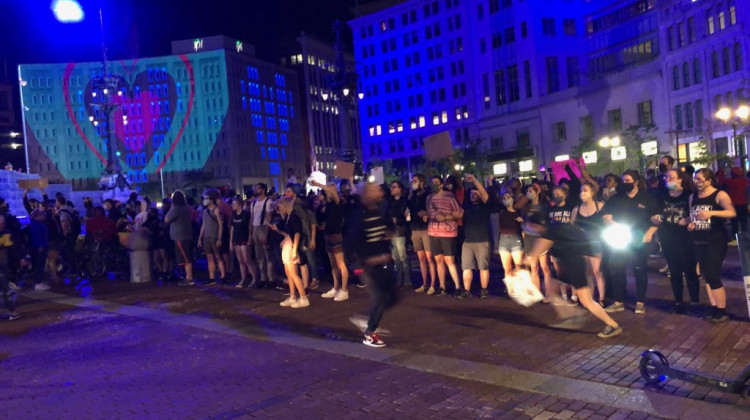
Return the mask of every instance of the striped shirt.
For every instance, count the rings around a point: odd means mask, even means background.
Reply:
[[[379,208],[374,210],[364,210],[362,213],[356,250],[359,257],[363,260],[368,258],[385,254],[390,254],[390,241],[386,237],[388,222],[384,212]]]
[[[459,211],[461,209],[455,195],[448,192],[444,192],[441,194],[432,194],[427,197],[426,205],[429,217],[428,222],[428,235],[436,237],[457,237],[458,233],[458,222],[454,220],[438,221],[436,218],[438,214],[446,216],[450,213]]]

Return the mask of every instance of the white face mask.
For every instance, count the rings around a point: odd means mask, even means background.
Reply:
[[[203,205],[207,207],[211,202],[209,199],[204,199],[203,201]]]

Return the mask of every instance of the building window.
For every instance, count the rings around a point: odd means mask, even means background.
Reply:
[[[701,83],[702,79],[701,70],[700,60],[696,58],[696,59],[693,60],[693,84],[696,84]]]
[[[720,75],[720,71],[719,56],[718,52],[714,51],[713,53],[712,51],[712,77],[717,79]]]
[[[504,142],[503,137],[493,137],[491,140],[491,144],[493,149],[498,150],[503,150],[504,148]]]
[[[503,105],[507,103],[506,93],[506,85],[505,72],[503,69],[499,69],[494,72],[495,81],[495,85],[496,105]]]
[[[524,64],[524,79],[525,83],[526,97],[529,98],[532,96],[532,83],[530,67],[530,61],[525,59]]]
[[[692,43],[696,41],[695,30],[695,21],[694,17],[689,17],[687,21],[687,42]]]
[[[514,27],[510,27],[505,29],[504,36],[505,40],[505,44],[509,44],[515,42],[515,34]]]
[[[566,57],[567,82],[567,88],[575,87],[580,85],[580,80],[579,57]]]
[[[680,105],[676,105],[674,110],[675,122],[675,127],[678,131],[679,130],[683,129],[683,123],[682,106]]]
[[[563,19],[563,24],[564,34],[567,35],[576,35],[576,29],[575,20],[573,19]]]
[[[725,16],[725,12],[724,11],[720,11],[719,14],[719,28],[720,30],[724,30],[726,26]]]
[[[483,4],[479,4],[477,7],[477,15],[478,19],[482,19],[484,16]]]
[[[492,48],[495,49],[500,47],[501,45],[502,47],[502,35],[499,33],[497,33],[492,35]]]
[[[559,71],[558,57],[546,57],[545,60],[546,65],[547,87],[547,94],[556,92],[560,90]]]
[[[677,90],[680,89],[680,72],[679,68],[676,64],[672,69],[673,86],[673,90]]]
[[[530,135],[528,129],[518,130],[516,133],[516,141],[518,150],[524,150],[530,148]]]
[[[667,43],[668,51],[672,51],[674,48],[674,28],[673,26],[669,26],[666,31]]]
[[[711,9],[707,12],[707,22],[708,30],[709,34],[713,34],[715,32],[714,19]]]
[[[693,114],[692,103],[687,103],[684,105],[685,119],[685,124],[687,129],[692,129],[694,126]]]
[[[614,133],[622,131],[622,122],[621,109],[616,109],[608,111],[608,128],[611,133]]]
[[[690,68],[689,64],[686,62],[682,64],[683,82],[683,86],[686,87],[690,86]]]
[[[522,38],[526,38],[528,35],[527,21],[522,21],[521,24],[520,29],[521,27],[521,34]]]
[[[640,126],[649,126],[653,124],[653,118],[652,101],[645,101],[637,104],[638,122]]]
[[[509,92],[508,90],[509,102],[516,102],[520,100],[520,92],[518,72],[518,65],[512,65],[507,68],[508,76],[508,80]]]
[[[492,14],[497,13],[499,10],[499,0],[489,0],[489,13]]]
[[[588,115],[580,118],[579,121],[581,136],[581,141],[587,141],[593,138],[594,135],[593,130],[593,120],[592,116]]]
[[[555,34],[555,23],[554,18],[543,18],[542,21],[543,34],[545,35],[554,36]]]
[[[736,23],[736,8],[734,5],[730,5],[729,9],[730,17],[730,25],[735,25]]]
[[[702,127],[703,121],[703,111],[702,100],[698,100],[694,102],[694,110],[696,126],[699,128]]]
[[[739,72],[742,68],[743,63],[742,50],[740,43],[735,43],[733,47],[734,57],[734,70]]]
[[[680,47],[684,46],[686,44],[685,27],[684,23],[682,22],[681,22],[677,24],[677,46]]]
[[[561,143],[566,141],[566,127],[565,122],[557,122],[553,124],[553,133],[554,139],[556,143]]]

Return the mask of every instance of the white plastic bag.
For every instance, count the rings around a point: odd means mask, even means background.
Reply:
[[[544,297],[537,287],[533,283],[531,279],[530,272],[526,270],[518,270],[511,275],[505,276],[504,281],[510,297],[517,303],[523,306],[528,307],[543,300]]]

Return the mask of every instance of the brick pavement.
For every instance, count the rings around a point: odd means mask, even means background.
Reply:
[[[600,340],[593,336],[600,326],[592,320],[585,333],[551,330],[545,325],[554,319],[551,309],[543,304],[526,310],[505,299],[457,301],[447,297],[431,297],[404,292],[401,304],[386,316],[385,324],[394,334],[388,341],[390,347],[414,354],[432,355],[470,362],[478,362],[637,390],[645,388],[637,372],[638,354],[651,346],[665,353],[672,363],[732,377],[750,362],[750,354],[746,351],[750,338],[747,322],[734,321],[714,327],[693,317],[667,314],[669,287],[666,279],[652,274],[647,316],[638,318],[629,311],[616,316],[627,332],[611,341]],[[353,313],[362,313],[366,306],[366,290],[353,290],[351,301],[335,303],[313,296],[311,308],[299,311],[281,308],[275,304],[283,298],[278,291],[251,291],[217,287],[187,289],[112,282],[94,285],[93,295],[100,300],[224,321],[232,325],[248,325],[270,334],[276,331],[288,331],[300,336],[331,340],[353,341],[359,338],[345,319]],[[50,326],[72,324],[77,336],[81,326],[102,323],[95,310],[70,310],[67,306],[21,298],[26,319],[3,328],[0,338],[0,349],[12,348],[11,353],[0,353],[4,371],[15,371],[14,355],[39,347],[40,342],[23,350],[16,347],[41,330],[48,336]],[[572,411],[579,419],[589,413],[593,419],[612,407],[570,409],[580,401],[570,400],[563,410],[557,401],[530,415],[515,408],[538,395],[549,398],[546,394],[522,392],[485,384],[491,387],[493,396],[516,395],[503,404],[503,413],[511,418],[551,418],[554,414],[564,417]],[[671,395],[741,407],[749,405],[737,397],[674,381],[662,387],[648,390],[649,395]],[[204,362],[216,362],[213,353],[223,353],[207,344],[183,350],[173,344],[158,345],[159,340],[173,343],[163,328],[149,343],[161,350],[167,347],[176,354],[200,354]],[[365,402],[342,390],[327,408],[346,406],[351,399],[356,409],[347,414],[362,415]],[[459,379],[431,375],[414,379],[416,384],[431,384],[443,381],[460,381],[446,386],[457,393],[470,386]],[[412,390],[386,394],[395,402],[407,397],[404,404],[425,408],[425,403],[416,403]],[[730,289],[730,309],[740,313],[745,310],[736,286]],[[376,371],[395,369],[397,377],[410,377],[415,371],[378,363]],[[458,409],[449,414],[441,409],[430,417],[480,417]],[[95,366],[127,366],[108,354],[106,358],[94,359]],[[40,362],[49,371],[72,369],[67,365],[49,365],[46,352]],[[86,340],[94,348],[103,349],[111,346],[95,336]],[[614,410],[614,418],[641,418],[640,414]],[[196,411],[191,417],[222,417],[218,411],[209,413]],[[75,295],[75,289],[55,286],[54,291]],[[331,358],[308,349],[303,354],[315,354],[315,361]],[[136,360],[147,357],[153,349],[147,346]],[[360,360],[346,362],[360,367],[372,363]],[[28,374],[46,383],[46,378],[37,371]],[[194,351],[211,347],[211,360],[206,360],[204,351]],[[157,359],[147,366],[158,372],[160,367]],[[77,352],[68,357],[80,363],[82,359]],[[283,378],[294,378],[293,372],[284,371]],[[312,401],[326,401],[327,396],[318,395]],[[352,389],[370,389],[364,382]],[[318,372],[313,369],[302,376],[316,376]],[[410,417],[393,412],[386,417]],[[130,352],[142,347],[125,345]],[[274,347],[274,354],[283,355],[284,351]],[[263,365],[279,361],[258,360]],[[175,372],[184,367],[173,363]],[[140,328],[133,335],[144,335]],[[498,417],[501,413],[496,412],[487,416]],[[100,418],[97,411],[90,418]],[[120,416],[129,417],[127,410]],[[283,411],[273,415],[285,416]],[[85,377],[98,375],[90,372]]]

